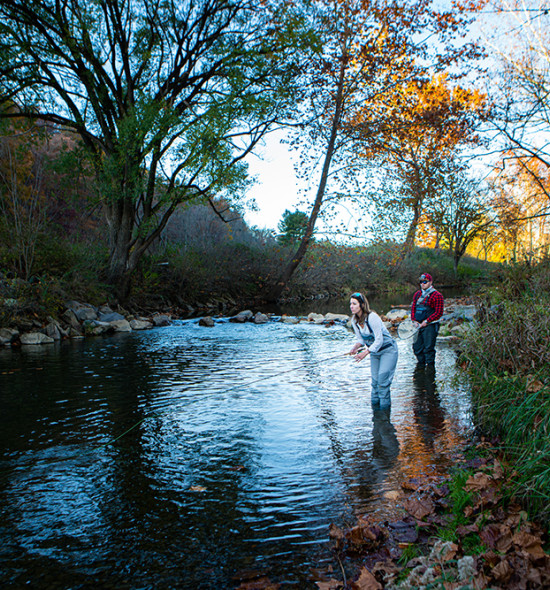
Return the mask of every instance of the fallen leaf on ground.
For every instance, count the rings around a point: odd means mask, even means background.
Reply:
[[[385,492],[384,495],[385,498],[391,500],[396,500],[400,498],[401,494],[399,491],[393,490],[391,491]]]
[[[529,384],[526,389],[528,393],[536,393],[540,391],[544,386],[544,384],[539,380],[535,380],[530,383]]]
[[[317,587],[318,585],[319,590],[338,590],[338,589],[343,587],[343,585],[340,581],[333,579],[326,581],[320,581],[316,582]]]
[[[434,505],[432,500],[428,497],[423,497],[421,498],[410,498],[406,500],[403,504],[404,508],[414,517],[421,520],[429,514],[433,513],[434,509]]]
[[[363,568],[359,577],[357,581],[352,582],[351,586],[353,590],[382,590],[382,586],[371,573],[365,568]]]
[[[493,481],[491,477],[486,474],[479,472],[469,477],[464,486],[467,490],[472,491],[478,491],[486,488],[490,486]]]
[[[506,583],[510,578],[513,572],[513,570],[507,560],[502,560],[491,570],[491,574],[496,581],[500,583]]]

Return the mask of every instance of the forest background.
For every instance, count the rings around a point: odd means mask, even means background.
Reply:
[[[431,271],[439,285],[471,285],[501,280],[510,265],[536,266],[548,258],[550,245],[549,204],[548,3],[454,2],[444,6],[414,1],[221,2],[213,0],[173,5],[154,0],[57,3],[11,0],[0,5],[0,296],[12,304],[4,322],[16,311],[53,316],[69,298],[141,309],[196,309],[207,304],[222,311],[245,303],[346,294],[352,291],[410,290],[420,272]],[[283,130],[293,154],[304,201],[269,223],[278,230],[249,227],[243,217],[252,205],[248,163],[271,133]]]

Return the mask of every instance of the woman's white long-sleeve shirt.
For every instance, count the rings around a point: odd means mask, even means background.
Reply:
[[[387,336],[386,340],[391,339],[391,335],[384,325],[380,317],[374,312],[372,310],[368,316],[368,326],[366,319],[364,325],[359,325],[352,317],[352,326],[356,336],[357,342],[363,345],[366,345],[370,353],[377,353],[384,343],[384,336]],[[368,346],[366,339],[370,340],[374,335],[374,341]],[[371,330],[369,332],[369,325]]]

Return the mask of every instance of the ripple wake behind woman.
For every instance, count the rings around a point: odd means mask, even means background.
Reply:
[[[356,342],[350,352],[354,356],[356,361],[362,361],[366,356],[370,356],[371,364],[371,402],[374,407],[387,408],[391,407],[391,397],[390,390],[398,359],[398,349],[397,344],[383,324],[381,319],[374,311],[370,310],[367,298],[361,293],[357,292],[350,295],[350,308],[352,315],[351,323],[356,337]]]

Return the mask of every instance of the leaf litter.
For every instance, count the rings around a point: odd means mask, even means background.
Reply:
[[[396,520],[377,520],[381,516],[367,515],[358,518],[354,526],[343,528],[331,524],[329,534],[336,565],[311,573],[318,590],[541,590],[550,588],[550,556],[544,547],[548,540],[543,526],[529,520],[527,514],[519,504],[506,499],[505,492],[517,474],[505,466],[501,459],[477,457],[461,466],[474,472],[464,481],[463,490],[468,496],[468,501],[457,516],[451,496],[451,477],[413,477],[401,483],[401,492],[392,496],[400,517]],[[256,572],[241,581],[236,590],[280,590],[280,584],[273,582],[264,573]],[[447,540],[449,531],[453,531],[452,540]]]
[[[462,487],[469,500],[458,515],[454,512],[450,489],[452,479],[412,478],[402,483],[402,494],[398,502],[401,518],[395,521],[375,522],[375,516],[361,516],[355,526],[343,530],[332,524],[329,532],[334,552],[344,575],[338,581],[333,573],[315,583],[320,590],[467,590],[532,590],[550,588],[550,555],[545,551],[546,531],[541,525],[530,521],[520,505],[506,499],[505,493],[516,474],[495,457],[477,458],[463,466],[473,471]]]

